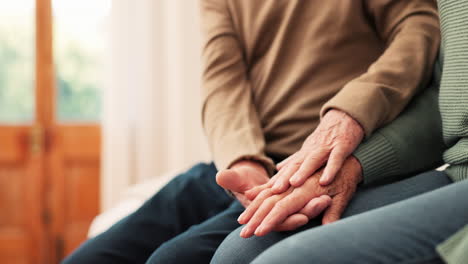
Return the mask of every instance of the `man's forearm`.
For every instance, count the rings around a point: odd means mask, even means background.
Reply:
[[[203,55],[204,65],[202,83],[202,122],[215,163],[219,170],[226,169],[236,162],[243,159],[254,160],[261,163],[271,175],[274,170],[274,162],[264,154],[265,142],[259,119],[252,100],[251,85],[246,75],[247,69],[243,57],[243,52],[236,33],[233,27],[229,12],[225,1],[209,0],[201,0],[201,14],[204,37]]]
[[[385,51],[369,68],[365,73],[346,84],[341,91],[322,107],[321,115],[332,108],[341,110],[347,113],[359,122],[364,127],[367,138],[376,129],[394,120],[416,93],[426,86],[430,78],[440,42],[440,34],[436,3],[432,0],[395,0],[391,1],[383,0],[365,0],[365,6],[384,44]]]

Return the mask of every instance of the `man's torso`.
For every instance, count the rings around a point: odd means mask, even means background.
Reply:
[[[266,0],[262,1],[240,0],[228,0],[228,5],[234,27],[243,48],[256,109],[261,120],[266,142],[266,153],[278,157],[286,156],[299,149],[303,141],[316,127],[319,121],[319,113],[323,104],[331,98],[348,82],[366,72],[371,64],[381,55],[384,49],[384,43],[379,37],[366,13],[362,1],[352,1],[332,0],[324,1]]]

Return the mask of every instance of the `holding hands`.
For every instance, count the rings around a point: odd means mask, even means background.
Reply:
[[[267,173],[263,166],[254,161],[243,160],[232,165],[230,169],[220,171],[217,175],[216,179],[218,184],[224,188],[230,190],[242,205],[247,208],[250,204],[252,199],[248,199],[245,194],[254,187],[261,185],[267,182],[269,178]],[[291,214],[281,223],[274,227],[274,231],[286,231],[293,230],[307,223],[309,219],[315,217],[318,213],[316,211],[322,210],[329,206],[331,199],[322,199],[319,201],[311,201],[311,206],[307,206],[303,211]]]
[[[325,166],[322,176],[320,177],[319,184],[323,185],[327,185],[331,183],[338,172],[342,167],[345,160],[357,147],[361,142],[364,136],[364,131],[360,124],[346,113],[333,109],[327,112],[316,129],[305,141],[300,150],[276,166],[279,171],[269,182],[266,186],[271,187],[273,192],[278,193],[284,192],[290,186],[299,187],[312,175],[322,167]]]
[[[246,224],[241,233],[242,237],[246,238],[254,235],[261,236],[265,235],[274,230],[276,226],[282,223],[289,216],[297,212],[305,214],[311,219],[324,212],[322,223],[327,224],[339,220],[341,216],[354,194],[358,184],[362,179],[361,167],[359,161],[351,155],[345,162],[342,168],[338,173],[331,185],[323,186],[319,184],[323,170],[306,179],[305,183],[299,187],[291,187],[285,192],[276,195],[271,189],[266,189],[257,194],[254,192],[247,192],[246,197],[253,200],[238,220],[240,224]]]
[[[218,174],[217,180],[220,185],[233,192],[246,209],[237,221],[245,226],[241,233],[241,237],[249,237],[253,235],[262,236],[272,231],[294,230],[324,212],[322,223],[327,224],[338,220],[355,192],[357,185],[362,179],[362,171],[359,161],[350,155],[357,148],[364,136],[364,131],[357,121],[342,111],[336,110],[330,110],[326,114],[317,128],[305,141],[301,149],[282,162],[277,167],[279,171],[275,176],[268,180],[266,172],[263,168],[263,177],[252,177],[252,173],[244,172],[235,166]],[[240,185],[232,184],[234,182],[244,182]]]

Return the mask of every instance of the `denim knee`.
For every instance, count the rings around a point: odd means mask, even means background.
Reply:
[[[175,247],[169,242],[165,242],[167,243],[164,243],[156,250],[153,253],[149,258],[146,263],[147,264],[165,263],[169,264],[176,263],[181,263],[181,259],[178,259],[178,255],[180,255],[180,247]],[[183,253],[183,248],[182,251]]]
[[[189,231],[164,243],[157,249],[153,253],[146,262],[148,264],[169,264],[192,263],[209,263],[215,250],[212,246],[210,242],[201,237],[195,232]]]
[[[101,263],[106,264],[115,263],[115,259],[110,259],[105,256],[105,250],[99,245],[95,245],[92,240],[86,242],[70,255],[65,258],[60,264],[70,264],[93,263]]]
[[[210,264],[236,264],[249,263],[262,252],[272,245],[276,243],[284,238],[284,236],[278,233],[272,233],[266,236],[262,237],[253,237],[246,239],[240,237],[240,233],[243,227],[239,227],[234,231],[230,233],[218,248],[213,257]]]
[[[183,241],[176,241],[178,242],[169,241],[161,245],[149,258],[145,264],[169,264],[192,263],[208,263],[211,258],[211,253],[207,252],[203,246],[198,244],[196,240],[187,240]],[[208,253],[210,256],[204,256]]]

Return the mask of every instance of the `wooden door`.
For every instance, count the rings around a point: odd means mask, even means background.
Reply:
[[[46,114],[47,110],[43,102],[37,97],[28,103],[35,106],[29,108],[28,118],[23,119],[18,116],[5,120],[4,115],[0,122],[0,263],[22,264],[37,263],[45,263],[49,258],[48,226],[51,215],[47,209],[46,192],[47,174],[46,161],[48,142],[46,142]],[[33,50],[32,54],[36,55],[36,66],[32,57],[24,61],[24,66],[29,67],[22,70],[23,76],[16,76],[17,80],[23,78],[31,80],[29,87],[1,87],[4,104],[9,100],[13,100],[11,91],[22,90],[30,99],[32,94],[43,94],[46,86],[50,84],[50,65],[43,67],[37,67],[46,63],[47,51],[45,42],[37,41],[35,47],[33,33],[31,33],[30,44],[27,48]],[[34,10],[32,10],[25,18],[31,17],[30,23],[31,31],[36,28],[36,36],[46,33],[44,40],[50,37],[40,24],[35,25]],[[3,79],[8,78],[10,73],[8,68],[15,65],[7,65],[0,70],[8,73]],[[2,39],[2,53],[6,53],[8,48]],[[15,112],[16,109],[3,109],[4,114],[10,111]],[[12,58],[19,57],[24,54],[13,53]],[[1,82],[3,86],[10,85],[10,82]],[[34,2],[30,1],[30,8],[34,9]],[[36,82],[33,77],[35,72]],[[18,32],[19,37],[22,32]],[[9,107],[14,108],[14,104]]]
[[[34,89],[30,92],[34,93],[34,117],[29,121],[17,124],[3,124],[0,119],[0,263],[18,264],[41,263],[57,263],[86,239],[86,235],[91,221],[99,213],[100,127],[98,122],[68,122],[59,120],[57,110],[57,78],[54,57],[52,11],[52,0],[35,0],[35,76]]]
[[[56,263],[71,252],[81,243],[85,240],[90,223],[99,211],[99,176],[100,160],[99,156],[100,150],[100,128],[96,125],[79,125],[75,124],[65,125],[63,124],[54,126],[53,132],[55,139],[55,145],[49,158],[51,182],[50,189],[50,200],[52,216],[51,231],[51,247],[54,259],[53,263]]]
[[[38,73],[44,79],[38,79],[38,87],[36,95],[42,118],[41,122],[46,128],[47,134],[48,150],[44,158],[47,176],[46,193],[46,209],[50,216],[48,231],[49,248],[48,252],[49,258],[48,263],[57,263],[72,251],[86,239],[90,223],[99,211],[99,181],[100,159],[100,125],[95,121],[80,120],[79,122],[67,120],[60,120],[58,102],[58,75],[61,65],[53,56],[58,54],[54,49],[61,48],[54,45],[54,26],[61,22],[57,20],[52,23],[52,0],[37,0],[37,32],[41,32],[37,35]]]
[[[40,263],[47,258],[46,221],[47,216],[44,210],[45,201],[44,192],[44,183],[43,152],[40,129],[29,126],[8,126],[2,125],[0,129],[0,263],[22,264],[35,263]]]

